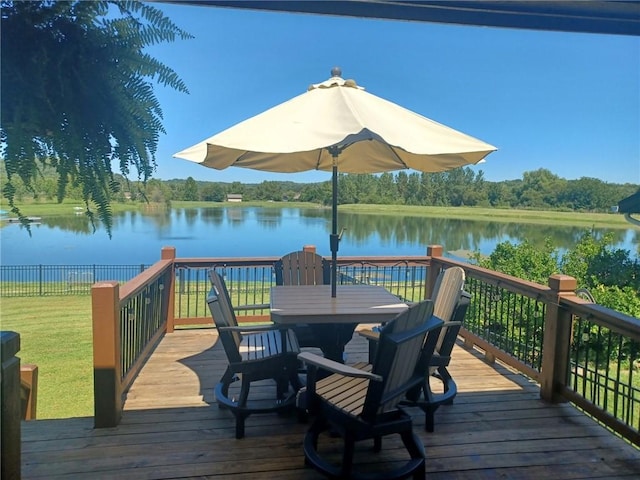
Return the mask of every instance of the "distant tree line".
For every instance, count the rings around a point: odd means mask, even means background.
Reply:
[[[607,212],[622,199],[638,191],[640,185],[631,183],[621,184],[610,183],[594,178],[585,177],[575,180],[563,179],[544,168],[524,173],[522,179],[493,182],[485,180],[482,170],[476,173],[469,166],[441,173],[396,172],[377,175],[369,174],[340,174],[338,204],[389,204],[435,206],[471,206],[547,210],[567,210],[597,212]],[[115,175],[119,187],[113,195],[115,201],[144,201],[169,204],[172,200],[189,201],[224,202],[228,194],[242,194],[244,201],[300,201],[329,205],[331,201],[331,185],[329,174],[326,182],[304,184],[291,181],[266,181],[256,184],[198,181],[191,177],[164,181],[152,179],[145,183],[128,181],[123,177]],[[15,195],[18,200],[34,197],[49,199],[57,198],[58,181],[54,175],[45,172],[32,183],[32,191],[17,182]],[[81,200],[83,193],[80,188],[70,183],[65,198]],[[5,172],[0,167],[0,177]]]
[[[367,174],[341,174],[339,178],[338,204],[398,204],[432,206],[470,206],[530,209],[545,209],[607,212],[623,198],[632,194],[640,188],[637,184],[616,184],[604,182],[598,179],[585,177],[575,180],[566,180],[544,169],[524,173],[522,179],[497,182],[486,181],[482,171],[474,172],[471,168],[465,167],[441,173],[396,172],[377,175]],[[248,185],[239,183],[196,182],[192,177],[182,181],[176,180],[165,182],[170,188],[172,199],[179,200],[224,201],[228,193],[242,194],[244,200],[280,201],[285,200],[296,200],[327,205],[331,204],[331,183],[329,179],[325,182],[309,184],[297,184],[293,182],[266,181],[259,184]]]

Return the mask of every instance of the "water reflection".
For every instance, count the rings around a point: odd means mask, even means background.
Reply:
[[[200,219],[203,223],[214,226],[219,226],[223,224],[225,212],[224,209],[218,208],[204,208],[200,209],[189,209],[189,210],[200,213]]]
[[[194,227],[197,223],[200,212],[196,209],[183,209],[180,211],[176,212],[176,214],[180,214],[180,213],[184,214],[185,222],[188,227]]]
[[[507,240],[518,242],[526,240],[533,244],[542,244],[546,238],[551,238],[553,245],[562,249],[572,248],[586,229],[582,227],[565,227],[525,224],[512,224],[497,222],[440,218],[408,217],[389,215],[365,215],[342,212],[339,216],[339,226],[347,228],[346,235],[360,246],[365,246],[375,235],[383,242],[387,244],[409,243],[446,245],[448,250],[480,250],[487,241],[501,242]],[[627,230],[611,230],[595,229],[594,233],[597,239],[607,233],[612,233],[615,243],[625,243]]]
[[[84,215],[75,215],[71,216],[63,216],[46,218],[46,217],[41,220],[41,224],[51,228],[55,228],[79,234],[93,234],[94,228],[91,224],[90,220]],[[95,220],[97,230],[99,227],[100,223],[98,219]],[[30,229],[34,230],[34,225],[32,225]],[[114,224],[115,222],[115,214],[114,216]]]
[[[273,229],[278,228],[282,225],[283,216],[286,212],[285,213],[285,209],[275,208],[257,208],[253,210],[258,224],[263,228],[268,229]]]
[[[226,210],[227,218],[231,224],[240,225],[244,220],[246,209],[240,208],[230,208]]]
[[[83,214],[42,218],[42,225],[33,225],[31,238],[20,225],[5,225],[2,231],[1,255],[4,264],[77,264],[81,263],[118,264],[153,263],[159,258],[161,247],[175,246],[180,257],[219,256],[277,256],[309,244],[315,245],[322,255],[330,255],[328,236],[331,226],[331,210],[321,208],[262,208],[233,206],[229,208],[171,209],[150,209],[143,212],[114,213],[111,239],[98,221],[95,235],[90,221]],[[427,244],[441,244],[448,251],[478,251],[484,254],[492,253],[497,243],[508,240],[517,243],[525,240],[540,245],[547,237],[560,249],[571,249],[586,229],[581,227],[516,224],[469,220],[346,213],[339,213],[339,226],[347,229],[340,245],[339,255],[419,255],[425,253]],[[595,236],[611,233],[617,245],[640,257],[640,229],[595,229]]]

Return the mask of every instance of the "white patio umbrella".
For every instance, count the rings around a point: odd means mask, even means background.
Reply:
[[[376,173],[405,169],[412,169],[424,172],[440,172],[479,162],[497,148],[367,92],[352,80],[342,80],[340,68],[333,68],[330,79],[322,83],[311,85],[306,92],[229,128],[173,155],[218,170],[232,166],[274,172],[298,172],[312,170],[332,171],[332,232],[330,236],[330,246],[332,254],[332,269],[331,273],[332,297],[336,297],[337,257],[339,238],[337,231],[337,189],[338,171],[348,173]]]

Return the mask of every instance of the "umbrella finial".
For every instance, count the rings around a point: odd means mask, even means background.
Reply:
[[[331,76],[334,77],[341,77],[342,75],[342,71],[340,67],[336,66],[331,69]]]

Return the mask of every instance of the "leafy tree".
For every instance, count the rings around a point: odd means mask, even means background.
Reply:
[[[144,186],[144,195],[149,202],[157,204],[163,204],[169,207],[172,199],[172,190],[168,184],[157,179],[150,179]]]
[[[398,198],[398,194],[393,174],[389,172],[383,172],[377,179],[378,188],[377,189],[378,194],[376,201],[371,203],[387,204],[400,203],[402,200]]]
[[[256,198],[259,200],[264,200],[281,201],[283,196],[282,188],[280,182],[274,181],[264,181],[256,187]]]
[[[202,186],[201,190],[201,194],[202,200],[206,201],[217,202],[223,202],[225,199],[226,191],[224,186],[220,183],[207,182]]]
[[[198,186],[196,182],[190,175],[186,180],[183,186],[182,191],[182,199],[186,201],[195,201],[199,200]]]
[[[550,275],[558,272],[558,255],[550,240],[546,239],[543,246],[538,247],[526,241],[519,244],[514,244],[508,241],[498,244],[495,249],[488,258],[481,258],[479,254],[474,255],[474,260],[478,262],[480,266],[520,278],[546,285]]]
[[[543,248],[536,248],[526,242],[516,246],[508,242],[500,243],[488,259],[482,259],[477,253],[474,258],[481,266],[546,285],[547,277],[559,267],[559,272],[575,276],[579,288],[588,288],[596,303],[631,316],[640,317],[640,265],[637,259],[632,261],[628,251],[612,249],[612,238],[608,235],[601,239],[596,239],[591,232],[586,231],[574,249],[565,253],[558,264],[558,251],[552,247],[547,239]],[[619,354],[627,358],[637,358],[637,342],[630,340],[623,340],[613,345],[607,345],[610,330],[587,321],[579,327],[576,319],[573,328],[574,340],[571,345],[574,350],[586,346],[597,354],[588,361],[605,364],[608,359],[618,358]],[[506,326],[493,319],[487,320],[493,328],[511,328],[510,336],[518,340],[512,348],[517,349],[519,344],[527,344],[521,336],[522,331],[531,331],[539,320],[539,311],[530,317],[525,315],[515,320],[513,326]],[[600,354],[609,351],[609,357]],[[587,341],[581,335],[586,334]]]
[[[569,207],[575,210],[586,210],[590,211],[599,210],[608,210],[611,206],[616,204],[622,197],[618,197],[614,189],[608,188],[606,183],[598,179],[585,177],[575,180],[569,180],[560,196],[562,201]]]
[[[572,276],[577,280],[580,287],[588,288],[594,284],[586,284],[590,261],[611,241],[611,235],[606,235],[600,240],[596,239],[592,231],[585,231],[573,249],[566,252],[562,258],[562,263],[563,273]]]
[[[322,182],[307,185],[304,187],[301,193],[300,201],[307,202],[319,203],[323,205],[330,205],[332,200],[332,191],[331,182]]]
[[[557,272],[573,276],[577,280],[578,288],[587,288],[594,297],[597,303],[632,316],[640,317],[640,260],[630,258],[630,252],[612,247],[613,241],[612,236],[608,234],[600,239],[595,238],[591,231],[585,231],[575,247],[560,256],[557,248],[553,247],[549,239],[545,240],[544,245],[536,246],[526,241],[517,245],[507,242],[500,243],[488,258],[482,258],[477,252],[473,258],[480,266],[546,285],[550,275]]]
[[[57,174],[56,198],[62,202],[69,184],[80,184],[89,219],[94,222],[93,206],[110,233],[111,224],[111,198],[118,188],[111,166],[114,161],[126,177],[133,166],[142,182],[150,177],[156,165],[155,156],[160,133],[164,133],[161,107],[153,91],[153,81],[186,93],[186,86],[173,70],[144,52],[145,47],[178,38],[187,39],[191,36],[176,26],[155,7],[135,1],[1,1],[1,111],[0,130],[1,154],[6,163],[7,178],[2,187],[2,195],[7,199],[13,213],[24,219],[16,204],[16,180],[20,179],[30,191],[43,166],[52,166]]]
[[[501,207],[508,207],[511,203],[512,190],[503,182],[494,182],[492,183],[486,182],[486,194],[488,202],[490,206]]]
[[[409,175],[407,179],[405,197],[405,203],[409,205],[421,205],[424,199],[422,193],[420,182],[420,175],[415,172]]]
[[[424,190],[426,197],[426,205],[443,206],[449,205],[449,196],[447,192],[447,179],[446,174],[442,172],[436,173],[422,173],[422,187]]]
[[[399,171],[396,176],[395,180],[397,193],[399,202],[403,203],[407,203],[408,195],[409,197],[408,186],[408,174],[404,171]]]
[[[339,174],[338,185],[338,204],[352,204],[357,202],[359,195],[357,184],[355,180],[356,176],[355,175]]]
[[[235,194],[243,194],[243,195],[247,193],[247,190],[245,186],[241,182],[235,181],[230,184],[227,194],[228,193]]]

